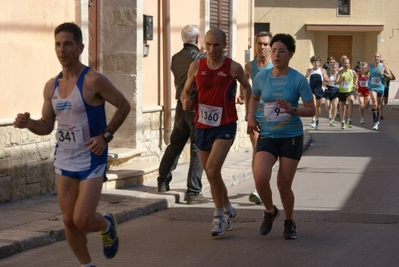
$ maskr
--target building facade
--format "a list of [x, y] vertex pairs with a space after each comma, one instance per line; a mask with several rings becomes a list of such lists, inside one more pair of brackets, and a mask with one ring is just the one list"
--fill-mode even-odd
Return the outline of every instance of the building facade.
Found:
[[[310, 67], [309, 57], [317, 54], [324, 60], [331, 55], [337, 58], [344, 54], [350, 58], [352, 63], [359, 61], [371, 62], [376, 51], [380, 52], [395, 74], [399, 69], [399, 64], [396, 60], [399, 50], [399, 38], [397, 14], [399, 1], [333, 0], [316, 1], [310, 0], [297, 1], [285, 0], [125, 0], [69, 0], [65, 1], [39, 0], [32, 1], [15, 0], [3, 3], [0, 12], [0, 75], [2, 79], [0, 119], [0, 203], [48, 193], [55, 190], [55, 177], [52, 165], [55, 141], [53, 135], [37, 136], [26, 130], [15, 129], [12, 124], [17, 112], [30, 112], [33, 118], [40, 118], [44, 84], [61, 70], [54, 52], [54, 28], [62, 22], [75, 21], [83, 30], [85, 48], [81, 58], [82, 62], [105, 74], [125, 95], [131, 103], [132, 110], [126, 121], [116, 134], [110, 146], [131, 148], [143, 151], [139, 160], [152, 162], [157, 166], [169, 140], [172, 129], [175, 103], [173, 77], [170, 71], [170, 57], [182, 48], [180, 31], [187, 24], [198, 25], [201, 33], [200, 46], [203, 46], [203, 38], [207, 30], [214, 27], [221, 27], [228, 35], [228, 46], [226, 51], [230, 57], [243, 65], [253, 57], [253, 43], [255, 33], [265, 29], [274, 33], [290, 33], [297, 40], [297, 50], [291, 62], [292, 67], [303, 73]], [[239, 112], [238, 131], [232, 150], [251, 150], [244, 117], [244, 106], [236, 105]], [[394, 80], [391, 84], [390, 98], [398, 98], [398, 84]], [[188, 150], [181, 156], [181, 161], [187, 161]], [[107, 106], [108, 118], [115, 109]]]
[[[53, 135], [45, 136], [36, 136], [28, 131], [14, 128], [12, 124], [17, 113], [30, 111], [32, 118], [40, 118], [43, 99], [44, 84], [52, 77], [56, 76], [61, 69], [54, 52], [54, 38], [53, 33], [56, 26], [64, 22], [73, 21], [80, 25], [83, 31], [85, 48], [81, 58], [82, 62], [107, 75], [117, 88], [123, 92], [130, 102], [132, 110], [124, 124], [117, 132], [110, 146], [136, 149], [145, 152], [140, 155], [140, 160], [152, 162], [157, 166], [168, 142], [173, 125], [174, 108], [176, 103], [173, 76], [170, 71], [170, 57], [182, 48], [181, 29], [188, 24], [198, 25], [201, 33], [200, 46], [203, 46], [203, 38], [207, 30], [214, 27], [222, 28], [228, 35], [228, 55], [243, 65], [250, 56], [253, 12], [254, 0], [199, 0], [195, 1], [173, 0], [115, 0], [111, 1], [99, 0], [70, 0], [66, 1], [40, 0], [35, 1], [17, 0], [12, 2], [3, 3], [0, 12], [0, 57], [4, 63], [0, 65], [0, 75], [3, 79], [0, 119], [0, 203], [48, 193], [55, 190], [55, 177], [52, 165], [55, 141]], [[240, 114], [239, 131], [232, 149], [247, 149], [251, 146], [245, 130], [244, 106], [236, 105]], [[108, 119], [113, 114], [114, 108], [106, 105]], [[189, 154], [185, 150], [180, 161], [186, 161]]]
[[[288, 33], [296, 37], [297, 51], [291, 61], [291, 66], [304, 74], [311, 65], [310, 58], [314, 55], [320, 56], [324, 63], [329, 56], [333, 56], [338, 62], [343, 54], [350, 58], [352, 68], [358, 61], [373, 62], [374, 52], [379, 52], [387, 62], [391, 70], [395, 73], [399, 73], [399, 62], [397, 58], [399, 54], [399, 20], [397, 14], [399, 3], [385, 0], [378, 1], [356, 0], [329, 0], [319, 1], [305, 0], [301, 1], [279, 0], [255, 0], [255, 9], [254, 22], [256, 31], [264, 29], [270, 30], [273, 34], [280, 33]], [[390, 98], [399, 98], [398, 89], [399, 82], [392, 80], [390, 90]]]

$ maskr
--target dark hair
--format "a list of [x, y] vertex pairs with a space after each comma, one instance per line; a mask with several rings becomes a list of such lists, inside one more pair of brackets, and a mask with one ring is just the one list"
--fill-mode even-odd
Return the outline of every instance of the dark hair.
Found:
[[313, 63], [314, 61], [318, 61], [321, 62], [321, 58], [318, 56], [313, 56], [310, 58], [310, 62]]
[[260, 37], [262, 37], [267, 36], [271, 38], [273, 37], [271, 32], [266, 31], [262, 31], [260, 32], [256, 35], [255, 40], [256, 40]]
[[274, 36], [271, 41], [270, 46], [274, 46], [272, 45], [276, 42], [281, 42], [285, 45], [286, 45], [288, 51], [293, 52], [295, 52], [296, 47], [295, 44], [296, 42], [294, 38], [289, 34], [279, 33]]
[[72, 22], [67, 22], [62, 24], [61, 24], [58, 26], [56, 28], [54, 32], [54, 36], [61, 32], [67, 32], [72, 33], [75, 41], [79, 44], [81, 44], [83, 40], [82, 33], [82, 32], [79, 26]]

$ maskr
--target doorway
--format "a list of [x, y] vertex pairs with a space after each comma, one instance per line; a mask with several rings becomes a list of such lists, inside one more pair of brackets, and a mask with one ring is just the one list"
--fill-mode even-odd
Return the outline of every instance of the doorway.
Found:
[[353, 47], [353, 36], [351, 35], [328, 35], [328, 42], [327, 55], [329, 56], [333, 56], [334, 58], [337, 62], [341, 63], [340, 60], [342, 55], [346, 55], [350, 60], [351, 66], [352, 68], [353, 62], [353, 53], [352, 55]]

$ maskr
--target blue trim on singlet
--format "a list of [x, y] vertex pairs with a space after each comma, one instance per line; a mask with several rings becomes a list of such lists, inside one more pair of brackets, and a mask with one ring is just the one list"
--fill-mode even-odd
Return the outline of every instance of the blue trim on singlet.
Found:
[[233, 99], [235, 99], [237, 92], [237, 83], [235, 82], [233, 83], [232, 83], [228, 91], [228, 100], [231, 101]]
[[[94, 106], [87, 104], [83, 97], [83, 91], [82, 93], [84, 77], [91, 68], [87, 66], [80, 75], [76, 84], [81, 94], [82, 100], [85, 106], [87, 116], [89, 125], [90, 137], [92, 137], [100, 135], [106, 127], [105, 102], [98, 106]], [[102, 163], [107, 162], [108, 149], [108, 145], [107, 145], [102, 155], [99, 156], [91, 152], [91, 166], [96, 166]]]
[[[107, 126], [106, 120], [105, 109], [105, 102], [98, 106], [92, 106], [86, 103], [83, 97], [83, 84], [84, 78], [87, 73], [90, 69], [87, 65], [79, 76], [76, 85], [79, 90], [86, 110], [86, 114], [88, 118], [90, 137], [100, 135]], [[102, 164], [106, 163], [108, 158], [108, 145], [107, 145], [102, 155], [99, 156], [91, 152], [90, 168], [92, 168]], [[58, 79], [62, 77], [62, 71], [56, 76], [53, 91], [53, 95], [55, 90], [59, 85]], [[58, 142], [56, 148], [54, 155], [55, 155], [58, 147]], [[104, 174], [105, 182], [107, 178]]]

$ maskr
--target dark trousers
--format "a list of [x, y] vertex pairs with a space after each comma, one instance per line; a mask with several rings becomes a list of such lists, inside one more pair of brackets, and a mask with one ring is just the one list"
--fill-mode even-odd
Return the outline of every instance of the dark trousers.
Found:
[[158, 183], [165, 182], [167, 185], [172, 179], [172, 171], [175, 170], [181, 153], [189, 138], [190, 138], [190, 160], [189, 169], [187, 177], [187, 196], [194, 196], [202, 192], [202, 184], [201, 179], [203, 171], [201, 163], [198, 149], [195, 143], [195, 127], [194, 118], [195, 114], [194, 110], [186, 111], [182, 110], [182, 104], [178, 100], [175, 113], [174, 127], [171, 134], [170, 143], [167, 147], [160, 163], [159, 172]]

